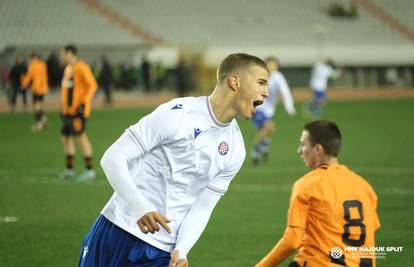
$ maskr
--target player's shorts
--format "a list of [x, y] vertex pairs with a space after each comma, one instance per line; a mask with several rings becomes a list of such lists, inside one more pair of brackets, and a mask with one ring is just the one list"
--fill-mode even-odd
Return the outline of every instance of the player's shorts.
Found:
[[44, 98], [44, 95], [33, 94], [32, 97], [32, 102], [34, 103], [39, 102], [43, 102]]
[[326, 98], [326, 91], [319, 91], [313, 90], [314, 98], [315, 100], [319, 102], [323, 102]]
[[65, 136], [79, 135], [85, 132], [87, 119], [82, 115], [84, 114], [79, 114], [74, 116], [72, 115], [61, 115], [62, 125], [61, 134]]
[[90, 230], [84, 238], [80, 253], [78, 267], [110, 267], [114, 266], [131, 267], [167, 267], [170, 261], [170, 253], [157, 248], [143, 241], [115, 225], [102, 215], [100, 215]]
[[257, 110], [255, 114], [252, 117], [253, 123], [254, 121], [255, 126], [257, 129], [261, 129], [266, 122], [273, 119], [273, 117], [269, 117], [263, 112], [259, 110]]
[[[291, 262], [287, 267], [303, 267], [301, 266], [297, 263], [298, 262], [293, 261], [295, 262]], [[307, 266], [305, 264], [305, 267]], [[306, 261], [305, 263], [306, 264]]]

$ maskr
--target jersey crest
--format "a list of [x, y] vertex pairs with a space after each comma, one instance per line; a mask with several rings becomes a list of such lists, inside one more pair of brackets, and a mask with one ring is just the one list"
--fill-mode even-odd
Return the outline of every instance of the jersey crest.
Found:
[[229, 145], [224, 141], [223, 141], [219, 144], [218, 149], [219, 154], [223, 156], [227, 154], [229, 149]]

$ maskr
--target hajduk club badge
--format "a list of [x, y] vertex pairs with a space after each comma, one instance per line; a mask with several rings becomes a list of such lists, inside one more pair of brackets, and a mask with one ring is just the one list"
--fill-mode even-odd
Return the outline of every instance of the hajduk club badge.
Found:
[[218, 149], [219, 154], [223, 156], [227, 154], [228, 153], [229, 147], [227, 143], [223, 141], [219, 144]]

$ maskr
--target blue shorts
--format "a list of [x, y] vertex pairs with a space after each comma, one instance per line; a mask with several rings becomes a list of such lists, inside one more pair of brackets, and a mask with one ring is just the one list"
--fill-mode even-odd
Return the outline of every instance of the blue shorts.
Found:
[[170, 253], [159, 249], [143, 241], [115, 225], [101, 214], [85, 237], [81, 248], [78, 266], [81, 267], [167, 267], [170, 261]]
[[321, 102], [325, 100], [326, 96], [326, 91], [314, 91], [316, 90], [313, 91], [314, 95], [314, 100], [315, 100], [319, 102]]
[[253, 123], [254, 121], [255, 126], [257, 129], [261, 129], [266, 122], [273, 119], [273, 117], [269, 117], [264, 114], [264, 112], [257, 110], [255, 114], [252, 117]]

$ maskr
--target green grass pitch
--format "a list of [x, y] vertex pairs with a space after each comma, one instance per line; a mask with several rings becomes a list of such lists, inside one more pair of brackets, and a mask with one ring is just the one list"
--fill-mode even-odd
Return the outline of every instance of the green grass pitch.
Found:
[[[105, 149], [131, 124], [151, 110], [147, 109], [111, 110], [94, 111], [88, 125], [89, 134], [94, 148], [95, 162], [98, 178], [95, 183], [59, 182], [55, 179], [64, 166], [64, 156], [60, 141], [60, 121], [57, 113], [48, 114], [50, 123], [45, 132], [35, 134], [29, 131], [33, 120], [33, 114], [0, 114], [0, 217], [13, 216], [18, 218], [17, 222], [0, 222], [0, 266], [76, 266], [79, 255], [81, 240], [113, 192], [108, 184], [98, 163]], [[377, 260], [378, 266], [406, 266], [414, 261], [414, 154], [414, 99], [342, 102], [329, 102], [322, 117], [336, 120], [343, 132], [343, 144], [340, 160], [365, 177], [373, 186], [379, 197], [379, 213], [382, 225], [377, 234], [377, 246], [401, 246], [405, 249], [400, 253], [388, 253], [385, 259]], [[271, 149], [270, 162], [253, 169], [249, 157], [227, 192], [217, 206], [204, 233], [189, 255], [189, 264], [194, 267], [220, 266], [227, 267], [251, 266], [267, 252], [280, 237], [285, 227], [290, 188], [294, 181], [308, 171], [301, 161], [296, 152], [302, 125], [307, 121], [299, 115], [290, 119], [280, 106], [277, 115], [277, 129]], [[249, 121], [238, 120], [244, 135], [247, 152], [251, 148], [254, 131], [253, 124]], [[84, 165], [79, 152], [75, 160], [77, 174], [81, 172]]]

